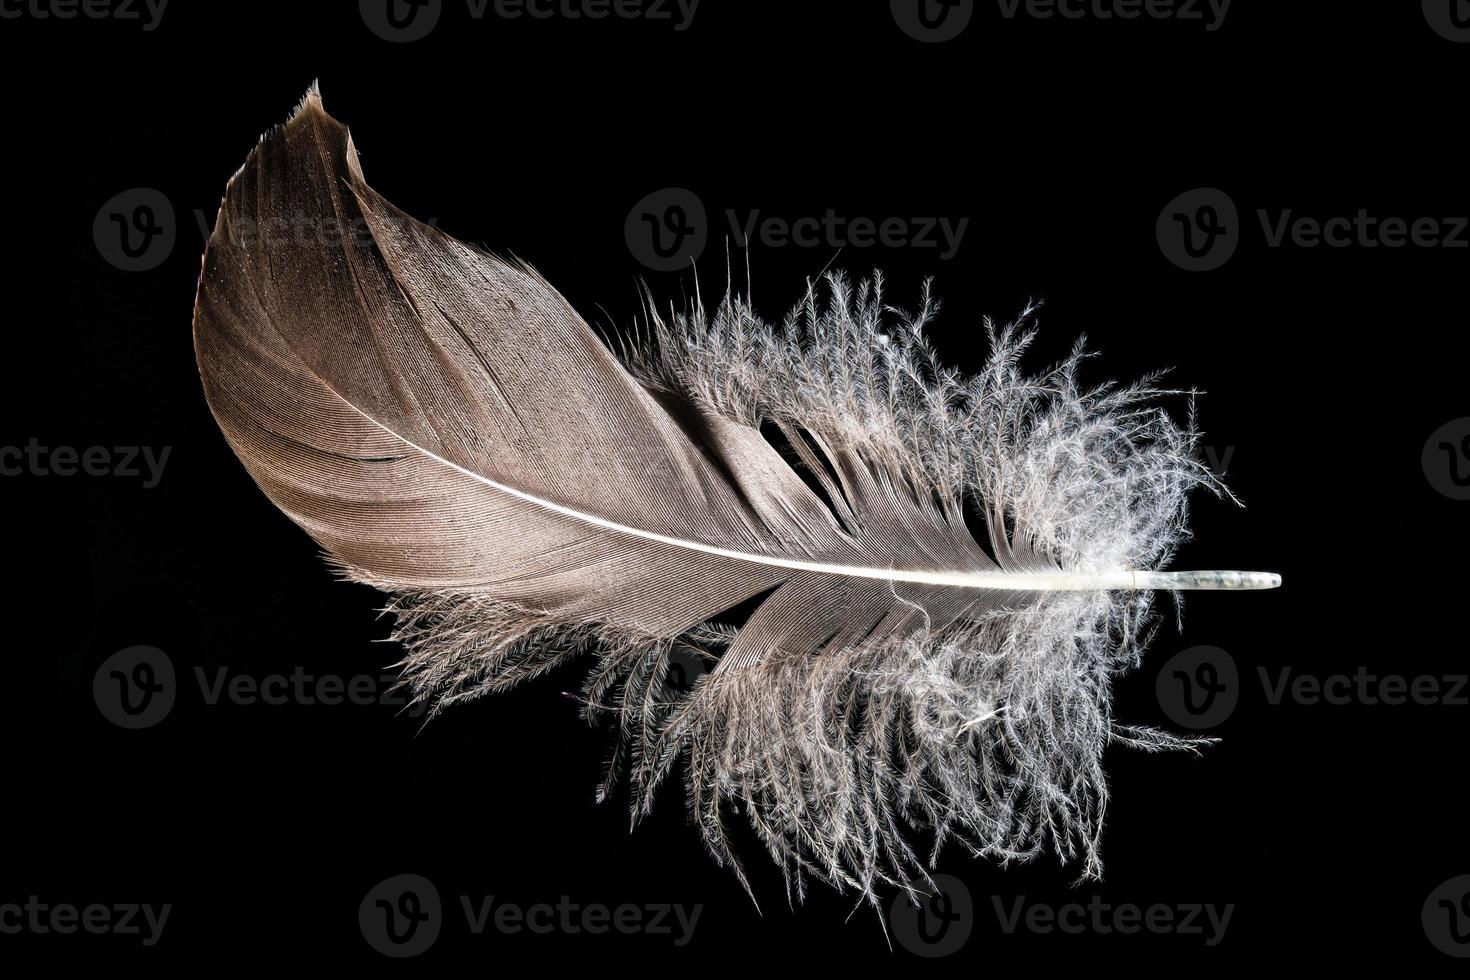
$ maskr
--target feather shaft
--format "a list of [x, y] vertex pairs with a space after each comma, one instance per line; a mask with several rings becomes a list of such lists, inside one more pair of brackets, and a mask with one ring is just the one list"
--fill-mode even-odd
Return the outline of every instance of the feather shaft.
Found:
[[957, 588], [1036, 592], [1067, 591], [1159, 590], [1170, 591], [1258, 590], [1278, 587], [1282, 583], [1279, 574], [1263, 572], [1207, 571], [1060, 573], [1049, 574], [888, 569], [806, 561], [728, 549], [628, 526], [550, 501], [470, 471], [417, 445], [363, 413], [363, 417], [425, 456], [453, 469], [469, 479], [542, 508], [606, 530], [704, 554], [778, 568], [820, 574]]

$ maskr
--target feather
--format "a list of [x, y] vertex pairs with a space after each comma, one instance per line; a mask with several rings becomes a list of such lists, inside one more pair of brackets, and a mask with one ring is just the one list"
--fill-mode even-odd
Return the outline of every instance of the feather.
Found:
[[[742, 811], [799, 899], [812, 877], [873, 899], [879, 885], [915, 886], [947, 840], [1004, 862], [1053, 850], [1095, 876], [1107, 789], [1100, 759], [1110, 740], [1154, 750], [1197, 745], [1156, 730], [1113, 724], [1112, 677], [1137, 662], [1156, 588], [1260, 588], [1280, 582], [1268, 573], [1162, 572], [1185, 533], [1185, 495], [1196, 486], [1222, 491], [1196, 456], [1197, 432], [1170, 419], [1156, 383], [1082, 388], [1076, 377], [1085, 349], [1037, 376], [1020, 369], [1031, 328], [987, 325], [991, 354], [975, 378], [943, 367], [923, 336], [936, 305], [906, 316], [885, 305], [881, 279], [856, 284], [833, 274], [776, 328], [736, 297], [649, 324], [637, 341], [615, 355], [555, 290], [530, 268], [471, 248], [397, 210], [366, 184], [349, 132], [325, 112], [315, 87], [286, 124], [266, 134], [228, 186], [204, 259], [193, 324], [204, 394], [226, 439], [263, 492], [350, 577], [390, 592], [405, 683], [435, 710], [531, 679], [578, 655], [595, 658], [582, 693], [585, 717], [614, 728], [615, 745], [600, 798], [626, 777], [635, 822], [681, 759], [691, 814], [711, 854], [747, 882], [732, 846], [731, 809]], [[966, 506], [983, 517], [983, 548], [966, 522]]]

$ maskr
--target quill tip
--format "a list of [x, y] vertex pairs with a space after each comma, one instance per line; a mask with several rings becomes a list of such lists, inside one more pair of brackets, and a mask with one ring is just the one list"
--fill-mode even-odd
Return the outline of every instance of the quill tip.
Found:
[[1274, 589], [1282, 585], [1282, 578], [1279, 573], [1252, 571], [1213, 570], [1201, 571], [1143, 572], [1136, 573], [1137, 580], [1136, 587], [1180, 591], [1234, 591]]

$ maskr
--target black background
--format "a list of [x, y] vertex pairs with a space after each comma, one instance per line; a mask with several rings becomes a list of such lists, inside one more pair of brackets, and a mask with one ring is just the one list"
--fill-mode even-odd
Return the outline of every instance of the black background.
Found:
[[[27, 476], [0, 480], [10, 547], [7, 818], [0, 901], [173, 903], [156, 947], [123, 936], [0, 935], [0, 962], [21, 956], [385, 964], [358, 929], [358, 902], [382, 878], [409, 872], [431, 878], [446, 905], [442, 935], [413, 965], [508, 969], [508, 956], [629, 967], [675, 957], [697, 967], [911, 967], [912, 951], [885, 940], [878, 915], [822, 888], [793, 910], [759, 847], [744, 842], [761, 912], [702, 851], [675, 786], [631, 835], [623, 801], [593, 803], [605, 738], [576, 720], [577, 667], [424, 724], [388, 705], [205, 704], [193, 673], [379, 675], [396, 659], [372, 589], [334, 582], [311, 541], [263, 499], [221, 438], [201, 397], [189, 321], [203, 238], [227, 178], [318, 77], [328, 110], [351, 127], [368, 178], [390, 201], [462, 238], [527, 258], [596, 325], [615, 332], [635, 320], [640, 277], [663, 302], [682, 302], [695, 277], [643, 269], [623, 238], [628, 209], [651, 191], [686, 186], [706, 205], [711, 235], [697, 274], [706, 297], [724, 288], [726, 215], [970, 218], [959, 250], [756, 243], [748, 253], [757, 307], [777, 318], [824, 267], [885, 272], [893, 301], [911, 306], [928, 274], [945, 306], [933, 338], [949, 363], [972, 369], [984, 354], [982, 316], [1011, 319], [1030, 297], [1044, 300], [1036, 368], [1088, 334], [1094, 381], [1172, 365], [1176, 384], [1201, 388], [1200, 422], [1245, 509], [1200, 496], [1177, 567], [1279, 569], [1287, 584], [1276, 593], [1195, 595], [1115, 692], [1122, 721], [1169, 726], [1154, 687], [1172, 654], [1203, 643], [1229, 650], [1242, 675], [1238, 705], [1203, 758], [1109, 751], [1112, 792], [1102, 884], [1080, 885], [1052, 860], [1003, 870], [946, 850], [938, 868], [967, 884], [975, 919], [969, 943], [937, 968], [1008, 970], [1039, 962], [1360, 964], [1373, 955], [1441, 970], [1459, 965], [1429, 944], [1419, 914], [1431, 890], [1470, 869], [1463, 803], [1465, 706], [1270, 703], [1256, 670], [1446, 676], [1463, 673], [1465, 503], [1436, 492], [1420, 461], [1431, 432], [1465, 414], [1464, 232], [1458, 248], [1268, 247], [1256, 212], [1414, 218], [1466, 215], [1463, 94], [1470, 50], [1431, 31], [1419, 4], [1235, 3], [1218, 31], [1180, 20], [1006, 20], [986, 1], [958, 39], [923, 45], [902, 32], [884, 3], [702, 2], [688, 30], [645, 20], [474, 20], [453, 0], [427, 39], [392, 45], [367, 30], [355, 4], [175, 3], [152, 32], [122, 21], [0, 20], [6, 92], [6, 445], [172, 447], [163, 480]], [[470, 934], [459, 895], [516, 903], [703, 903], [692, 941], [680, 950], [664, 935]], [[1226, 936], [1003, 933], [991, 897], [1055, 905], [1099, 896], [1110, 903], [1234, 903]], [[112, 652], [140, 643], [166, 650], [181, 680], [177, 704], [159, 725], [128, 732], [103, 719], [92, 697], [92, 674]], [[1163, 255], [1154, 222], [1174, 196], [1201, 186], [1225, 190], [1240, 211], [1239, 250], [1217, 271], [1184, 272]], [[157, 269], [126, 273], [99, 255], [92, 219], [115, 193], [155, 187], [173, 207], [177, 241]]]

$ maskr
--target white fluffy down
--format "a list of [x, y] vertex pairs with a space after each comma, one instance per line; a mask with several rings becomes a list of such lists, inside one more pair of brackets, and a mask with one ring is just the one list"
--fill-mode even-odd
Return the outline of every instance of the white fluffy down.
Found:
[[[737, 812], [755, 829], [799, 901], [811, 876], [874, 899], [881, 886], [921, 887], [946, 840], [1005, 863], [1053, 851], [1094, 877], [1108, 789], [1101, 756], [1111, 740], [1150, 749], [1191, 748], [1198, 742], [1113, 722], [1112, 678], [1138, 662], [1151, 594], [1097, 591], [1025, 596], [974, 621], [815, 657], [774, 659], [739, 671], [704, 674], [689, 687], [674, 681], [718, 660], [734, 629], [714, 622], [680, 636], [642, 635], [596, 623], [554, 622], [481, 593], [411, 593], [394, 596], [406, 685], [438, 711], [455, 701], [509, 688], [583, 652], [595, 659], [582, 693], [588, 720], [609, 723], [616, 741], [601, 794], [627, 778], [635, 817], [647, 811], [663, 776], [682, 769], [690, 812], [711, 852], [741, 875], [727, 821]], [[1081, 572], [1162, 568], [1185, 535], [1185, 496], [1195, 485], [1221, 490], [1198, 459], [1192, 416], [1181, 426], [1163, 411], [1154, 382], [1081, 388], [1077, 376], [1084, 350], [1041, 374], [1025, 375], [1018, 364], [1032, 337], [1023, 314], [1019, 326], [987, 329], [991, 352], [981, 373], [966, 378], [942, 366], [922, 334], [936, 310], [927, 293], [918, 314], [906, 315], [884, 306], [880, 280], [854, 285], [835, 275], [777, 326], [766, 324], [739, 298], [661, 322], [623, 355], [637, 376], [748, 425], [783, 420], [903, 473], [948, 501], [965, 499], [1020, 560]]]

